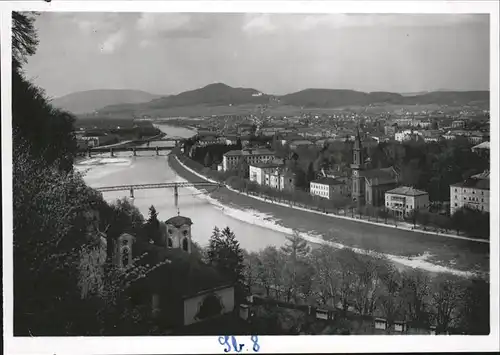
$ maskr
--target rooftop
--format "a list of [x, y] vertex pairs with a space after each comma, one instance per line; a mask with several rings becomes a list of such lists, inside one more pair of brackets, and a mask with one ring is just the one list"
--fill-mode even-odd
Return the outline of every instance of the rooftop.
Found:
[[489, 151], [490, 147], [490, 142], [488, 141], [481, 143], [471, 148], [474, 149], [488, 149]]
[[490, 183], [489, 178], [490, 172], [486, 171], [480, 174], [474, 175], [467, 179], [462, 182], [456, 183], [449, 186], [453, 186], [456, 187], [461, 187], [474, 188], [484, 190], [489, 190], [490, 188]]
[[294, 145], [300, 144], [298, 145], [307, 144], [314, 144], [311, 141], [307, 140], [294, 140], [289, 143], [291, 144], [296, 144]]
[[385, 180], [396, 180], [396, 171], [391, 167], [387, 168], [375, 169], [365, 170], [360, 172], [360, 176], [364, 177], [368, 179], [376, 179], [374, 178]]
[[402, 186], [388, 191], [385, 193], [402, 195], [409, 196], [417, 196], [429, 194], [427, 192], [420, 190], [415, 189], [412, 187], [404, 186]]
[[192, 225], [193, 223], [191, 219], [187, 217], [180, 216], [176, 216], [169, 219], [164, 223], [169, 224], [170, 224], [178, 228], [182, 226], [183, 225]]
[[311, 183], [321, 184], [330, 186], [337, 185], [341, 185], [346, 183], [340, 179], [328, 177], [323, 177], [325, 178], [322, 178], [311, 181]]
[[240, 156], [259, 155], [274, 155], [274, 152], [271, 151], [267, 149], [245, 149], [243, 150], [233, 150], [228, 152], [223, 155], [228, 156]]
[[[170, 294], [174, 293], [179, 296], [184, 297], [192, 296], [205, 291], [217, 288], [231, 285], [230, 281], [222, 275], [214, 268], [204, 263], [195, 255], [186, 253], [180, 249], [171, 249], [150, 244], [144, 246], [148, 255], [144, 261], [152, 265], [154, 265], [166, 260], [171, 262], [162, 265], [150, 272], [146, 278], [146, 282], [152, 287], [163, 293], [164, 292]], [[175, 285], [174, 289], [171, 285]]]

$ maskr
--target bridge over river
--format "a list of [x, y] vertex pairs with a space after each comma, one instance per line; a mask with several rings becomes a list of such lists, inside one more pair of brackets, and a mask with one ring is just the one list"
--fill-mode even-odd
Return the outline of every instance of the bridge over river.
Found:
[[130, 191], [130, 198], [134, 199], [134, 190], [155, 189], [172, 188], [174, 189], [175, 205], [176, 209], [178, 209], [178, 191], [179, 187], [214, 187], [217, 189], [224, 186], [222, 183], [200, 182], [167, 182], [163, 183], [139, 184], [126, 185], [122, 185], [101, 187], [96, 188], [96, 190], [101, 192], [118, 191]]
[[135, 157], [138, 152], [145, 151], [149, 151], [156, 152], [156, 155], [160, 155], [160, 151], [169, 151], [175, 148], [174, 146], [156, 146], [152, 147], [146, 146], [138, 146], [136, 147], [101, 147], [91, 148], [84, 150], [80, 150], [80, 154], [87, 154], [89, 158], [93, 155], [91, 154], [109, 153], [112, 158], [114, 153], [121, 152], [132, 152]]

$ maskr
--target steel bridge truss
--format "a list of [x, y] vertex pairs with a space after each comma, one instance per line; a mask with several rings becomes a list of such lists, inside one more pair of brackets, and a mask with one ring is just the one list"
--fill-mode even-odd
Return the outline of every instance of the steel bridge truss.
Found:
[[170, 182], [168, 183], [139, 184], [126, 185], [122, 185], [102, 187], [94, 189], [101, 192], [122, 191], [130, 191], [130, 198], [134, 199], [134, 190], [154, 189], [169, 188], [174, 189], [175, 206], [178, 211], [178, 196], [179, 198], [178, 189], [181, 187], [215, 187], [219, 188], [225, 185], [221, 183], [201, 182]]

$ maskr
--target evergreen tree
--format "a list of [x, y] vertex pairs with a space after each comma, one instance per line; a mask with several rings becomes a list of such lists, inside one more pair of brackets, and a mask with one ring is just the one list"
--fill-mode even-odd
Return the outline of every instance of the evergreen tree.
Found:
[[148, 240], [156, 243], [161, 239], [160, 223], [157, 217], [158, 213], [153, 205], [149, 207], [149, 216], [145, 226]]
[[236, 145], [235, 149], [237, 150], [241, 150], [242, 148], [242, 142], [240, 138], [237, 138]]
[[207, 255], [208, 261], [223, 273], [229, 277], [231, 281], [240, 284], [244, 281], [243, 269], [244, 267], [243, 261], [244, 259], [242, 250], [233, 232], [227, 227], [221, 231], [216, 227], [215, 227], [212, 234], [207, 251]]
[[310, 162], [308, 166], [307, 173], [307, 183], [309, 183], [315, 179], [316, 175], [314, 168], [314, 166], [313, 162]]
[[210, 151], [207, 151], [206, 155], [205, 153], [204, 162], [204, 166], [206, 167], [210, 167], [212, 164], [212, 157], [210, 153]]
[[157, 218], [158, 214], [154, 206], [152, 204], [149, 209], [149, 211], [148, 224], [156, 226], [159, 222]]

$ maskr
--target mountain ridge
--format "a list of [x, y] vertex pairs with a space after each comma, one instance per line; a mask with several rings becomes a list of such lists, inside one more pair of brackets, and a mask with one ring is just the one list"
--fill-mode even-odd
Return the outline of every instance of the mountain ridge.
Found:
[[54, 107], [68, 111], [75, 114], [90, 113], [111, 105], [128, 104], [136, 104], [150, 101], [162, 96], [140, 90], [120, 89], [99, 89], [95, 90], [88, 90], [75, 92], [52, 99], [51, 103]]
[[200, 105], [211, 106], [234, 106], [250, 104], [255, 105], [263, 105], [272, 102], [296, 107], [313, 108], [331, 108], [360, 105], [365, 106], [376, 104], [393, 104], [410, 105], [425, 104], [462, 105], [479, 102], [484, 103], [489, 103], [489, 91], [437, 91], [423, 92], [413, 95], [381, 91], [367, 92], [345, 89], [333, 89], [309, 88], [288, 94], [282, 95], [271, 95], [253, 88], [233, 87], [223, 83], [213, 83], [200, 88], [186, 91], [173, 95], [164, 96], [148, 94], [154, 96], [151, 100], [139, 102], [124, 102], [108, 105], [95, 110], [99, 113], [105, 114], [128, 113], [132, 112], [137, 113], [149, 110], [159, 110], [177, 107], [184, 107]]

